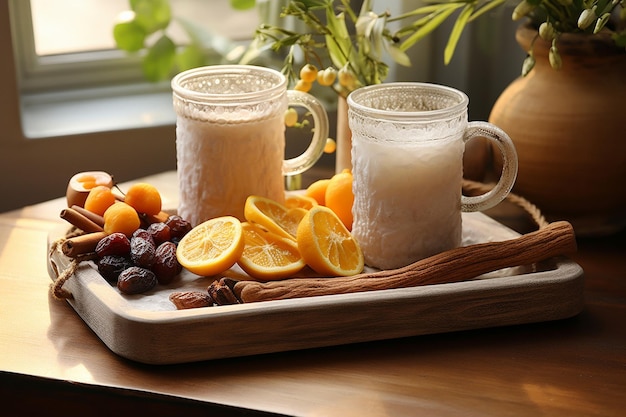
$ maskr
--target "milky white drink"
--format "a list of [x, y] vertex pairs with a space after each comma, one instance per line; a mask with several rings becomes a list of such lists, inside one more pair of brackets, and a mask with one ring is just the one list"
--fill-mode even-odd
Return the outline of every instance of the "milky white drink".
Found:
[[[355, 194], [353, 234], [361, 246], [368, 265], [383, 269], [390, 269], [409, 264], [418, 259], [458, 246], [461, 241], [461, 197], [463, 141], [458, 137], [438, 141], [428, 140], [409, 141], [393, 148], [353, 133], [353, 170], [355, 174], [354, 190]], [[396, 140], [403, 138], [397, 135]]]
[[[389, 83], [358, 89], [348, 97], [349, 123], [352, 133], [353, 190], [355, 195], [352, 233], [362, 248], [367, 265], [382, 269], [398, 268], [443, 251], [459, 246], [462, 238], [462, 211], [480, 210], [493, 206], [503, 199], [512, 187], [517, 171], [517, 160], [514, 148], [508, 136], [496, 127], [483, 122], [467, 123], [467, 97], [459, 91], [441, 86], [417, 83]], [[465, 142], [475, 136], [483, 136], [495, 142], [504, 155], [505, 165], [501, 179], [492, 192], [476, 197], [462, 197], [462, 167]]]
[[[279, 72], [268, 68], [242, 65], [216, 65], [189, 70], [177, 75], [172, 81], [174, 109], [177, 115], [176, 140], [179, 193], [178, 214], [195, 226], [209, 219], [230, 214], [244, 220], [245, 200], [253, 194], [280, 202], [284, 201], [284, 176], [298, 174], [310, 168], [322, 155], [328, 132], [327, 116], [322, 106], [314, 97], [302, 92], [286, 90], [286, 78]], [[305, 107], [313, 116], [315, 131], [310, 145], [303, 154], [285, 161], [285, 132], [284, 115], [289, 105]]]
[[269, 119], [226, 124], [210, 123], [180, 117], [177, 122], [177, 156], [179, 183], [179, 214], [193, 224], [197, 224], [204, 220], [223, 215], [233, 215], [243, 220], [245, 200], [250, 195], [260, 195], [282, 202], [284, 198], [284, 181], [282, 172], [285, 144], [284, 132], [285, 128], [283, 114]]

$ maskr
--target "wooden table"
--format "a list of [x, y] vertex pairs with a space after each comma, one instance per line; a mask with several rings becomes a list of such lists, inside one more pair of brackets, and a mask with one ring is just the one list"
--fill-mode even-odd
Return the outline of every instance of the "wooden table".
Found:
[[[0, 303], [0, 386], [2, 415], [111, 415], [116, 412], [141, 412], [147, 415], [226, 415], [365, 416], [622, 416], [626, 407], [626, 233], [595, 239], [579, 239], [579, 251], [571, 257], [585, 269], [585, 310], [576, 317], [558, 321], [443, 334], [169, 366], [148, 366], [125, 360], [110, 352], [67, 303], [51, 298], [48, 293], [49, 279], [46, 262], [46, 238], [63, 222], [57, 218], [65, 200], [59, 199], [0, 215], [0, 279], [3, 299]], [[169, 172], [147, 178], [167, 196], [176, 195], [175, 173]], [[502, 221], [514, 219], [505, 214]]]

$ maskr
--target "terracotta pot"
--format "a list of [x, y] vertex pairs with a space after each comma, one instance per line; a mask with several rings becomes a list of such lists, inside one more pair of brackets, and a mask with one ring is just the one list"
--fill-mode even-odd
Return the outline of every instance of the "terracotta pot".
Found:
[[[517, 78], [502, 94], [494, 105], [489, 120], [506, 131], [515, 143], [519, 159], [519, 172], [514, 192], [526, 198], [538, 206], [549, 220], [565, 219], [571, 222], [578, 236], [610, 234], [626, 227], [626, 88], [626, 50], [616, 48], [608, 33], [593, 36], [564, 34], [557, 44], [562, 60], [562, 69], [558, 71], [551, 68], [548, 59], [550, 44], [538, 38], [534, 45], [535, 67], [526, 77]], [[516, 33], [517, 42], [527, 51], [537, 32], [529, 26], [521, 26]]]

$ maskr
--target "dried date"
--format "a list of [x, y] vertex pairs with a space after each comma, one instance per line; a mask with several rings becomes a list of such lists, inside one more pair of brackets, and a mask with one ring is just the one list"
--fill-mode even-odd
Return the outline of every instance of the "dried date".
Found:
[[151, 237], [146, 238], [142, 236], [133, 236], [130, 240], [130, 253], [132, 261], [138, 266], [150, 269], [155, 261], [156, 247]]
[[182, 271], [182, 267], [178, 261], [176, 255], [176, 245], [172, 242], [167, 242], [161, 243], [156, 250], [154, 263], [151, 269], [155, 274], [159, 283], [162, 284], [169, 284], [174, 278], [177, 275]]
[[126, 235], [122, 233], [113, 233], [106, 236], [99, 241], [96, 246], [95, 251], [98, 257], [102, 258], [108, 255], [128, 255], [130, 252], [130, 241]]
[[122, 255], [106, 255], [98, 260], [97, 265], [99, 273], [109, 282], [114, 284], [117, 283], [119, 275], [125, 270], [129, 268], [133, 265], [132, 261], [127, 257]]
[[172, 215], [164, 222], [170, 227], [171, 233], [171, 241], [180, 241], [184, 235], [188, 233], [192, 228], [191, 224], [188, 221], [177, 215]]
[[171, 228], [166, 224], [162, 222], [154, 223], [149, 225], [147, 231], [151, 236], [154, 242], [157, 247], [165, 242], [170, 241], [171, 237]]
[[148, 269], [136, 266], [132, 266], [121, 272], [118, 278], [117, 286], [120, 291], [126, 294], [138, 294], [146, 292], [154, 288], [157, 284], [156, 275]]
[[207, 293], [198, 291], [185, 291], [183, 292], [175, 292], [169, 295], [169, 299], [175, 306], [179, 310], [196, 308], [209, 307], [213, 306], [214, 302], [210, 296]]

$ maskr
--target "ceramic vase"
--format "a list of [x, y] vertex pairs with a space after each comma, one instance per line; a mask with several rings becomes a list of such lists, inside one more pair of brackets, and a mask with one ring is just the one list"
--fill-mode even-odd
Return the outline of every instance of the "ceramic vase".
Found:
[[[556, 45], [563, 61], [561, 69], [557, 71], [550, 66], [548, 54], [551, 44], [539, 38], [534, 43], [535, 66], [527, 76], [516, 79], [502, 94], [493, 107], [489, 120], [506, 131], [515, 143], [519, 158], [519, 169], [517, 181], [513, 191], [536, 204], [549, 220], [566, 220], [571, 222], [578, 236], [591, 236], [611, 234], [626, 227], [626, 51], [615, 46], [609, 34], [604, 33], [597, 35], [563, 34]], [[538, 31], [527, 25], [518, 27], [515, 37], [522, 48], [527, 52]]]

